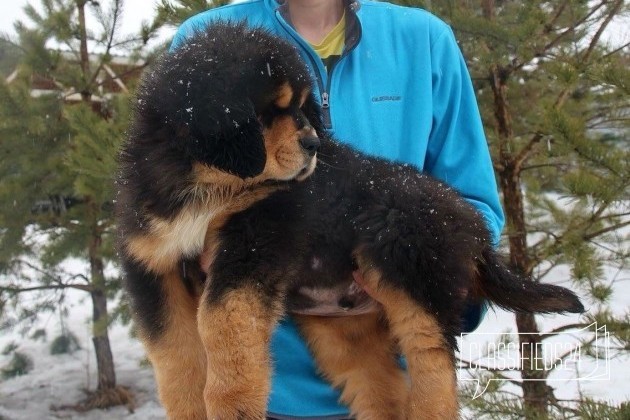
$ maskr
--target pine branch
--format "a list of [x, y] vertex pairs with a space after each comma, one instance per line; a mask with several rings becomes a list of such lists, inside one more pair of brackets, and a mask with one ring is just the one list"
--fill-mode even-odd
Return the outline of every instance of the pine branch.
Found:
[[555, 254], [562, 243], [564, 236], [554, 236], [554, 242], [548, 247], [544, 253], [537, 255], [530, 255], [529, 258], [530, 258], [529, 263], [526, 267], [527, 272], [532, 272], [533, 269], [539, 265], [544, 261], [548, 260], [550, 256]]
[[610, 203], [604, 203], [592, 214], [590, 218], [583, 222], [576, 224], [570, 223], [561, 234], [553, 234], [550, 232], [545, 232], [554, 238], [553, 243], [549, 245], [544, 253], [537, 255], [530, 255], [530, 261], [527, 268], [531, 270], [559, 251], [567, 235], [572, 235], [577, 231], [583, 232], [582, 237], [584, 241], [590, 241], [595, 238], [609, 232], [617, 230], [626, 226], [630, 225], [630, 221], [612, 225], [586, 235], [587, 230], [600, 221], [602, 217], [610, 218], [607, 216], [602, 216], [605, 211], [610, 205]]
[[[50, 280], [59, 284], [62, 284], [62, 281], [59, 276], [54, 276], [49, 272], [38, 266], [25, 260], [21, 259], [14, 260], [17, 264], [25, 266], [48, 278]], [[84, 280], [88, 284], [90, 283], [89, 279], [85, 275], [81, 274], [75, 274], [70, 277], [70, 279], [75, 279], [79, 278]]]
[[588, 61], [605, 30], [611, 22], [614, 17], [618, 14], [620, 9], [624, 2], [624, 0], [617, 0], [600, 26], [593, 37], [581, 61], [584, 62]]
[[19, 43], [17, 43], [12, 40], [7, 36], [6, 37], [3, 33], [0, 37], [1, 40], [6, 43], [12, 45], [10, 46], [19, 50], [25, 55], [28, 51]]
[[[590, 339], [586, 341], [581, 342], [573, 348], [567, 351], [554, 359], [558, 360], [563, 361], [583, 346], [588, 346], [594, 342], [598, 339], [597, 334]], [[558, 364], [559, 363], [552, 363], [551, 367], [545, 370], [545, 377], [548, 377], [550, 373], [554, 371], [558, 365], [562, 365], [562, 363]]]
[[525, 171], [543, 168], [549, 167], [566, 170], [574, 166], [568, 163], [558, 162], [556, 163], [549, 163], [539, 164], [524, 166], [521, 167], [521, 172], [525, 172]]
[[568, 324], [554, 329], [546, 333], [540, 333], [539, 336], [542, 340], [559, 335], [559, 334], [569, 330], [576, 329], [582, 329], [592, 324], [590, 323], [575, 323], [571, 324]]
[[[527, 144], [519, 152], [516, 157], [512, 160], [512, 164], [520, 171], [524, 163], [530, 156], [535, 146], [543, 140], [544, 136], [542, 133], [535, 133]], [[572, 90], [572, 86], [567, 86], [559, 93], [554, 103], [554, 109], [558, 110], [562, 108]], [[618, 11], [619, 7], [616, 7], [609, 15], [606, 21], [598, 28], [602, 30], [607, 26]], [[603, 2], [584, 18], [586, 19], [607, 2]], [[509, 74], [513, 72], [516, 69], [509, 66], [505, 71]], [[583, 61], [587, 60], [592, 52], [592, 50], [583, 56]], [[571, 30], [573, 30], [582, 23], [573, 24]], [[595, 46], [601, 36], [599, 32]], [[616, 6], [620, 6], [619, 3], [624, 0], [620, 0]], [[520, 67], [523, 67], [524, 62]]]
[[614, 255], [619, 258], [623, 258], [628, 256], [623, 252], [615, 250], [603, 244], [590, 240], [592, 241], [587, 241], [597, 247], [602, 249], [609, 253]]
[[111, 26], [109, 29], [107, 45], [106, 44], [105, 52], [102, 56], [103, 58], [101, 59], [97, 69], [93, 74], [88, 86], [92, 86], [96, 80], [105, 63], [105, 57], [109, 57], [112, 48], [118, 20], [120, 18], [121, 2], [120, 0], [115, 0], [113, 7], [113, 16]]
[[134, 44], [143, 41], [142, 37], [136, 37], [132, 36], [130, 37], [125, 39], [121, 41], [116, 42], [112, 44], [112, 48], [116, 48], [130, 44]]
[[536, 146], [542, 141], [545, 136], [541, 133], [536, 133], [530, 140], [521, 150], [518, 154], [513, 160], [513, 164], [517, 172], [520, 172], [522, 167], [524, 163], [530, 156]]
[[622, 228], [630, 225], [630, 220], [621, 223], [613, 225], [607, 227], [591, 233], [587, 235], [583, 235], [583, 239], [587, 241], [591, 241], [594, 238], [610, 232], [613, 231], [618, 230]]
[[[550, 273], [559, 265], [557, 264], [551, 264], [551, 266], [545, 270], [537, 274], [534, 281], [539, 282], [543, 279]], [[529, 269], [532, 270], [533, 270], [534, 267], [533, 267]]]
[[[548, 43], [540, 49], [534, 52], [531, 59], [522, 61], [518, 57], [512, 60], [512, 62], [508, 68], [510, 73], [520, 70], [534, 59], [545, 55], [553, 48], [557, 45], [568, 35], [575, 32], [578, 27], [586, 22], [600, 9], [608, 3], [604, 0], [593, 8], [590, 12], [567, 28]], [[552, 18], [552, 21], [556, 21], [560, 16], [559, 15]]]
[[0, 291], [12, 293], [21, 293], [42, 290], [71, 289], [75, 289], [85, 291], [90, 293], [94, 291], [94, 288], [85, 285], [75, 284], [59, 284], [55, 285], [38, 286], [26, 288], [12, 287], [0, 286]]
[[[150, 65], [150, 62], [146, 61], [144, 63], [136, 67], [131, 68], [128, 70], [121, 73], [117, 74], [117, 79], [122, 79], [123, 77], [128, 75], [136, 71], [141, 70], [145, 68]], [[109, 81], [105, 79], [93, 85], [96, 89], [97, 88], [103, 85]], [[76, 93], [73, 89], [65, 94], [63, 98], [65, 100], [73, 94]]]
[[544, 53], [557, 45], [565, 36], [574, 32], [580, 26], [585, 23], [593, 16], [603, 7], [608, 3], [608, 0], [603, 0], [588, 13], [580, 19], [575, 22], [569, 27], [567, 28], [555, 38], [547, 44], [543, 48], [541, 52], [539, 52], [539, 56], [545, 55]]
[[[464, 366], [459, 366], [460, 368], [475, 369], [480, 368], [486, 371], [491, 372], [496, 375], [502, 380], [512, 383], [518, 386], [522, 386], [522, 382], [518, 380], [510, 378], [502, 374], [503, 370], [495, 368], [490, 368], [490, 367], [477, 364], [473, 364], [472, 362], [462, 359], [458, 357], [458, 362]], [[520, 369], [513, 371], [520, 371]]]
[[495, 14], [494, 1], [492, 0], [482, 0], [481, 2], [481, 6], [483, 13], [483, 17], [489, 20], [494, 20]]
[[[579, 395], [580, 399], [558, 399], [554, 405], [561, 409], [565, 409], [575, 415], [575, 418], [587, 418], [591, 419], [598, 418], [611, 418], [604, 414], [599, 414], [599, 410], [604, 410], [604, 413], [608, 413], [611, 409], [615, 410], [619, 409], [615, 405], [605, 401], [599, 401], [589, 398], [581, 392]], [[584, 410], [572, 408], [571, 405], [583, 406], [585, 404], [596, 407], [596, 412], [590, 412], [590, 416], [586, 417]], [[617, 415], [613, 419], [622, 419], [627, 417], [622, 417], [621, 413], [613, 412]], [[628, 403], [621, 403], [620, 406], [621, 407]], [[561, 406], [560, 403], [566, 404], [566, 406]], [[593, 415], [599, 416], [594, 418]]]
[[[80, 62], [82, 73], [84, 80], [88, 80], [89, 66], [89, 59], [87, 41], [87, 35], [85, 11], [85, 7], [87, 0], [76, 0], [78, 10], [79, 22], [79, 30], [80, 52]], [[84, 101], [88, 101], [89, 99], [87, 92], [81, 92]]]
[[[576, 416], [580, 414], [580, 410], [573, 408], [569, 405], [565, 406], [561, 404], [564, 402], [568, 402], [571, 400], [567, 400], [559, 399], [561, 400], [556, 399], [556, 400], [552, 402], [550, 400], [550, 404], [555, 407], [562, 412], [563, 411], [568, 411], [572, 414]], [[579, 401], [582, 402], [584, 401]]]
[[493, 167], [495, 171], [495, 172], [502, 173], [506, 169], [505, 165], [502, 164], [497, 161], [499, 160], [493, 159]]
[[[94, 291], [94, 289], [90, 284], [89, 278], [82, 274], [75, 274], [68, 277], [65, 281], [36, 265], [27, 261], [20, 259], [14, 261], [20, 265], [24, 266], [42, 275], [54, 284], [29, 287], [24, 288], [11, 286], [0, 286], [0, 291], [3, 291], [11, 293], [19, 293], [43, 290], [74, 289], [85, 291], [90, 293]], [[81, 279], [85, 281], [85, 284], [71, 283], [67, 283], [72, 280]]]
[[617, 54], [617, 53], [626, 49], [630, 46], [630, 42], [628, 42], [623, 45], [613, 50], [606, 54], [601, 58], [606, 59], [613, 55]]
[[[597, 121], [593, 123], [586, 125], [586, 128], [592, 130], [603, 126], [605, 127], [603, 128], [615, 126], [611, 123], [626, 123], [630, 120], [627, 118], [613, 118], [603, 119], [595, 117], [593, 119]], [[610, 126], [606, 125], [608, 124], [612, 124]]]
[[544, 34], [548, 34], [552, 32], [553, 28], [564, 12], [564, 11], [570, 2], [572, 0], [565, 0], [558, 8], [557, 6], [556, 12], [550, 21], [544, 25], [545, 29], [543, 33]]
[[598, 220], [603, 216], [605, 211], [610, 207], [611, 203], [609, 202], [604, 202], [595, 210], [594, 210], [589, 219], [587, 223], [590, 227], [596, 220]]
[[622, 213], [616, 213], [610, 214], [603, 216], [599, 217], [600, 222], [602, 220], [612, 219], [620, 217], [630, 216], [630, 212], [626, 212]]

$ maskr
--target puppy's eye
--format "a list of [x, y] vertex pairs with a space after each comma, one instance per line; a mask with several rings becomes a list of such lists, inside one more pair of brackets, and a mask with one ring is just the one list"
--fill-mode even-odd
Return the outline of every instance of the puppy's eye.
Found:
[[283, 109], [275, 105], [275, 103], [271, 103], [264, 108], [264, 110], [260, 114], [259, 118], [262, 124], [267, 127], [271, 126], [273, 122], [277, 117], [281, 115], [285, 115], [289, 113], [288, 109]]

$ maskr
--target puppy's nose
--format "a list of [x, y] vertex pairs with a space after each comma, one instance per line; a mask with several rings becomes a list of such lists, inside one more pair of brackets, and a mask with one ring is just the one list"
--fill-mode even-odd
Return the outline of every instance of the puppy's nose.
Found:
[[320, 146], [320, 142], [319, 138], [315, 136], [308, 135], [303, 137], [299, 140], [302, 147], [310, 156], [314, 156]]

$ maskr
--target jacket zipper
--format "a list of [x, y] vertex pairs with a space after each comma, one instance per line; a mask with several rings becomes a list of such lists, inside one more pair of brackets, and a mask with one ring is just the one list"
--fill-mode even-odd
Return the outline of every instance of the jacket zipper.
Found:
[[[275, 11], [277, 19], [281, 25], [304, 51], [309, 58], [316, 77], [316, 81], [320, 92], [322, 115], [324, 127], [328, 130], [332, 130], [332, 123], [330, 109], [330, 90], [333, 71], [337, 64], [351, 52], [357, 45], [361, 37], [360, 25], [358, 28], [358, 35], [349, 49], [344, 48], [341, 57], [329, 68], [327, 75], [327, 83], [324, 87], [323, 78], [318, 63], [310, 52], [310, 48], [304, 45], [304, 41], [297, 34], [286, 22], [282, 16], [280, 10]], [[357, 19], [355, 15], [354, 19]], [[358, 24], [358, 19], [356, 23]]]
[[317, 62], [308, 49], [303, 43], [305, 43], [283, 18], [279, 9], [275, 10], [276, 18], [280, 24], [281, 27], [289, 34], [306, 54], [315, 73], [317, 86], [319, 90], [322, 103], [321, 103], [323, 122], [326, 129], [331, 129], [332, 127], [329, 108], [329, 100], [327, 91], [324, 85], [322, 76]]
[[329, 102], [328, 91], [327, 93], [326, 91], [321, 94], [321, 107], [324, 109], [329, 109]]

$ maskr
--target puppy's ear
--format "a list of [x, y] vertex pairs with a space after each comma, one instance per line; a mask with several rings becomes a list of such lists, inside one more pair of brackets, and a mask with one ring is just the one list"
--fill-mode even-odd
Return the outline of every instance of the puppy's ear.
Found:
[[231, 106], [222, 104], [220, 110], [215, 110], [204, 115], [195, 115], [194, 120], [179, 133], [176, 140], [193, 161], [198, 161], [214, 167], [242, 178], [253, 177], [260, 174], [264, 170], [266, 159], [266, 154], [262, 127], [255, 113], [252, 103], [250, 103]]

